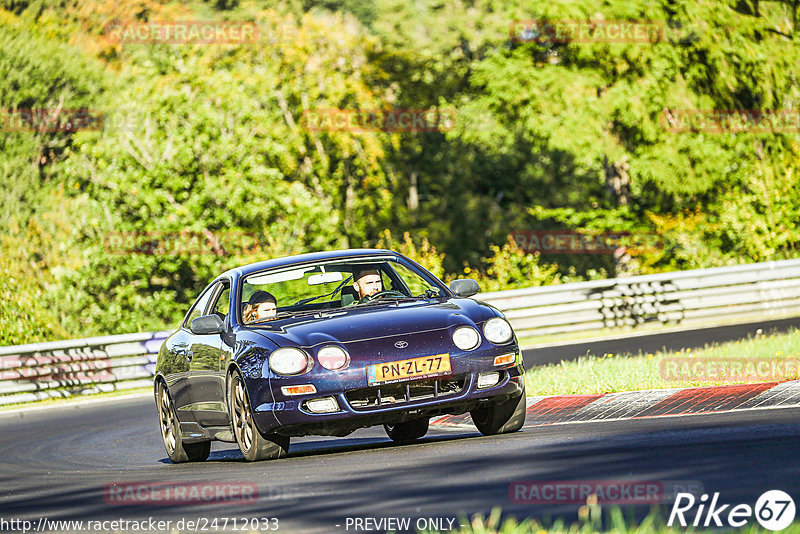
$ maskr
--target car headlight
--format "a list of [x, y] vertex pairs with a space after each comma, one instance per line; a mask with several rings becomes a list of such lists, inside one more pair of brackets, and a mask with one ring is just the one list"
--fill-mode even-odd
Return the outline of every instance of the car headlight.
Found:
[[463, 326], [456, 328], [452, 335], [454, 344], [460, 349], [466, 351], [475, 349], [480, 343], [480, 337], [478, 333], [474, 328], [467, 326]]
[[486, 338], [491, 342], [495, 344], [500, 344], [508, 342], [513, 337], [513, 331], [509, 323], [506, 320], [496, 317], [489, 320], [484, 324], [483, 331]]
[[334, 345], [328, 345], [319, 349], [317, 353], [317, 359], [322, 366], [326, 369], [334, 371], [344, 369], [349, 365], [350, 359], [349, 354], [341, 347]]
[[270, 369], [274, 372], [281, 375], [296, 375], [304, 373], [310, 370], [313, 366], [313, 360], [303, 351], [299, 349], [291, 347], [280, 348], [272, 352], [268, 360]]

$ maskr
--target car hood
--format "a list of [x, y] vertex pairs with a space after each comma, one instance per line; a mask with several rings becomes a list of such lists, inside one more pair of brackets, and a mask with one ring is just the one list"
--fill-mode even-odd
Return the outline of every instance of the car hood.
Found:
[[459, 325], [474, 325], [500, 315], [498, 311], [487, 304], [465, 298], [448, 298], [432, 300], [400, 301], [322, 311], [318, 314], [282, 319], [267, 323], [256, 330], [260, 334], [279, 346], [296, 346], [309, 347], [328, 342], [348, 343], [414, 333], [445, 329]]

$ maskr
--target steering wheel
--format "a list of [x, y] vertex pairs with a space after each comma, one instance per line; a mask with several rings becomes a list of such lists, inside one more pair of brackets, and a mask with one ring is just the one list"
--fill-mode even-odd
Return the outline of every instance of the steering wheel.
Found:
[[383, 298], [398, 297], [405, 298], [407, 295], [395, 290], [384, 290], [376, 293], [372, 295], [368, 295], [359, 300], [359, 303], [369, 302]]

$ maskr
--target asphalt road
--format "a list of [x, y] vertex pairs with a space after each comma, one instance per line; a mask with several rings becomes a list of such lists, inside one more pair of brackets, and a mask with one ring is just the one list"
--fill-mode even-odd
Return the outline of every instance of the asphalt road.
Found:
[[[530, 428], [506, 436], [484, 437], [469, 431], [434, 430], [418, 444], [397, 446], [389, 442], [381, 429], [364, 429], [346, 438], [309, 438], [293, 440], [287, 459], [247, 464], [232, 444], [215, 443], [207, 463], [175, 465], [168, 462], [161, 443], [152, 399], [142, 397], [0, 415], [0, 519], [138, 520], [152, 518], [176, 521], [203, 518], [246, 518], [277, 518], [281, 532], [356, 532], [356, 518], [386, 518], [435, 519], [445, 528], [475, 513], [487, 514], [496, 505], [506, 514], [522, 517], [577, 519], [578, 504], [519, 504], [510, 501], [509, 488], [515, 481], [567, 481], [584, 480], [695, 481], [708, 493], [719, 492], [721, 502], [754, 504], [759, 495], [768, 489], [784, 489], [800, 504], [800, 464], [796, 461], [800, 434], [800, 409], [774, 409], [712, 415], [699, 415], [597, 423], [579, 423]], [[206, 504], [167, 504], [137, 497], [135, 504], [114, 502], [111, 489], [130, 482], [182, 484], [234, 483], [257, 488], [255, 500]], [[634, 506], [635, 515], [644, 516], [648, 505]]]
[[526, 368], [573, 360], [588, 354], [600, 356], [606, 353], [618, 354], [625, 353], [636, 354], [640, 351], [645, 354], [664, 350], [677, 351], [683, 348], [702, 348], [707, 344], [727, 342], [754, 336], [759, 329], [766, 333], [775, 332], [784, 332], [792, 328], [800, 328], [800, 317], [784, 319], [671, 332], [651, 333], [644, 335], [594, 341], [578, 341], [565, 344], [523, 349], [523, 358]]

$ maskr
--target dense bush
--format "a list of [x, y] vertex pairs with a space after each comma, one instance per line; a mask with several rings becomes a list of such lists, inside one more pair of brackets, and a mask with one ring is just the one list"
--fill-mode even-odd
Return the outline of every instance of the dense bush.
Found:
[[[233, 1], [103, 3], [95, 0], [0, 2], [0, 110], [49, 109], [65, 119], [69, 110], [89, 108], [103, 118], [100, 131], [40, 127], [0, 132], [0, 214], [3, 273], [17, 283], [2, 304], [2, 343], [170, 327], [209, 279], [227, 267], [264, 258], [321, 249], [376, 246], [397, 248], [445, 279], [473, 276], [489, 291], [601, 277], [796, 257], [800, 240], [800, 148], [796, 131], [716, 133], [673, 127], [683, 110], [797, 110], [800, 104], [798, 35], [792, 2], [722, 3], [713, 0], [656, 2], [586, 0], [537, 4], [507, 0], [421, 2], [340, 0], [289, 0], [269, 8]], [[108, 23], [213, 19], [248, 21], [258, 25], [258, 42], [238, 44], [121, 44], [110, 37]], [[661, 246], [620, 254], [527, 255], [507, 239], [510, 232], [535, 229], [658, 234]], [[665, 29], [653, 42], [533, 42], [508, 35], [513, 20], [656, 21]], [[442, 130], [410, 133], [314, 131], [305, 120], [306, 112], [332, 108], [353, 110], [418, 109], [447, 111], [454, 121]]]

